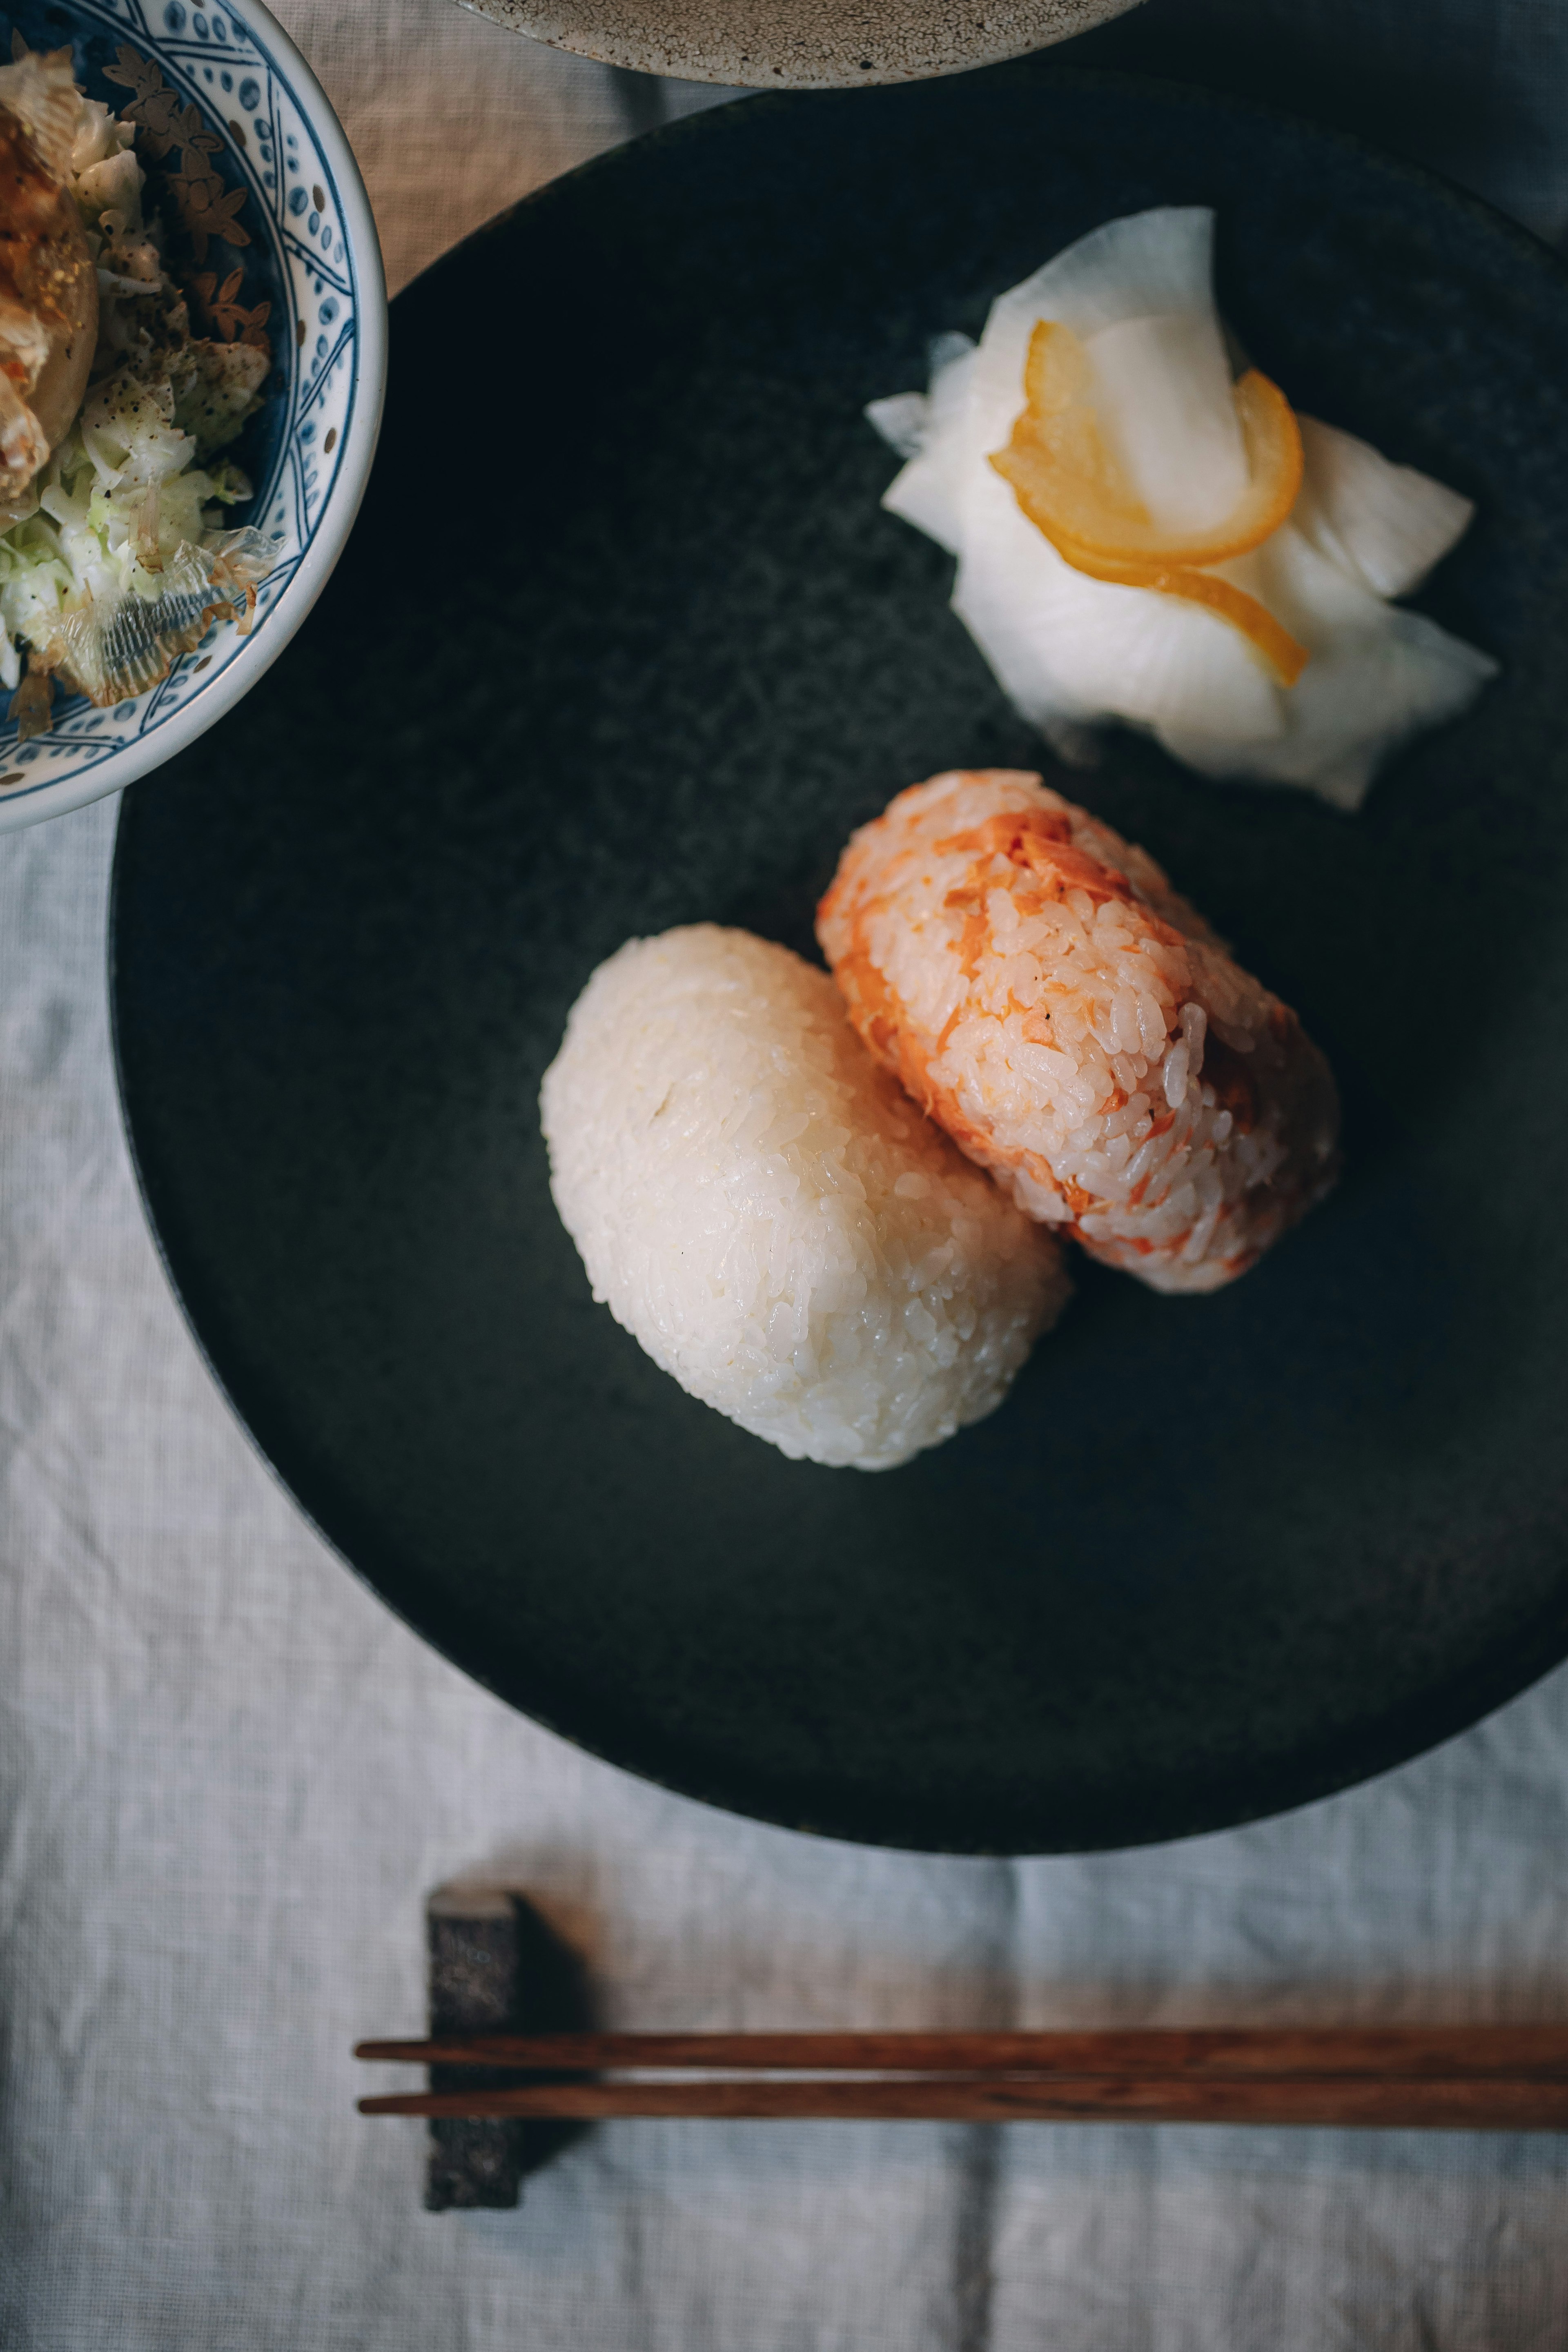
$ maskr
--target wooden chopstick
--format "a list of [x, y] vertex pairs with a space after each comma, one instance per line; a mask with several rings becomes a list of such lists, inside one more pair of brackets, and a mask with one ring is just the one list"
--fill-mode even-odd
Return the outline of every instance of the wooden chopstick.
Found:
[[1462, 2080], [1201, 2077], [1086, 2077], [1029, 2080], [1005, 2076], [883, 2080], [713, 2080], [693, 2083], [559, 2082], [506, 2089], [394, 2095], [361, 2100], [359, 2111], [366, 2115], [434, 2117], [670, 2118], [1005, 2121], [1106, 2121], [1529, 2131], [1568, 2131], [1568, 2083], [1477, 2077]]
[[[779, 2119], [1079, 2120], [1568, 2131], [1568, 2026], [1510, 2027], [1170, 2029], [1089, 2032], [484, 2034], [360, 2042], [354, 2055], [371, 2061], [528, 2070], [558, 2079], [364, 2098], [359, 2111], [374, 2116], [592, 2119], [637, 2116]], [[696, 2080], [624, 2080], [627, 2070], [722, 2070]]]
[[1384, 2081], [1514, 2078], [1568, 2082], [1568, 2026], [1396, 2028], [1149, 2029], [1037, 2032], [628, 2032], [446, 2035], [425, 2039], [362, 2041], [353, 2053], [362, 2060], [422, 2064], [504, 2066], [567, 2073], [648, 2068], [976, 2074], [1010, 2074], [1159, 2079], [1167, 2077], [1369, 2078]]

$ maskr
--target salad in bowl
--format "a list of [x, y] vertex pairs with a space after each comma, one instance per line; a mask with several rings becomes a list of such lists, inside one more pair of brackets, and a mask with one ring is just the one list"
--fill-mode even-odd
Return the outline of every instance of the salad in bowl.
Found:
[[206, 11], [167, 0], [158, 43], [110, 5], [48, 9], [48, 47], [19, 24], [0, 84], [0, 830], [117, 790], [182, 748], [239, 697], [280, 649], [318, 593], [351, 526], [374, 450], [384, 368], [384, 298], [374, 227], [347, 143], [302, 62], [259, 7]]

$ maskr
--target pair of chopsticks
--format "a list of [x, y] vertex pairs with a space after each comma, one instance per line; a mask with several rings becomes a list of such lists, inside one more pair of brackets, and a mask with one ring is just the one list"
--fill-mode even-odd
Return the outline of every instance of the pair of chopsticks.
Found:
[[406, 2116], [604, 2119], [632, 2116], [780, 2119], [1075, 2120], [1568, 2131], [1568, 2026], [1372, 2029], [1141, 2030], [1089, 2032], [634, 2033], [481, 2034], [360, 2042], [354, 2056], [371, 2062], [515, 2069], [556, 2077], [508, 2085], [362, 2098], [360, 2113]]

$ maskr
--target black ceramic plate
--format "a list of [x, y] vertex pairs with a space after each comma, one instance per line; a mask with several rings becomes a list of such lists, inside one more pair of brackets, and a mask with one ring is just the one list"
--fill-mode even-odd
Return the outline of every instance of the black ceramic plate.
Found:
[[[226, 1392], [306, 1511], [395, 1610], [507, 1699], [612, 1759], [722, 1805], [858, 1839], [949, 1849], [1051, 1850], [1148, 1842], [1291, 1806], [1413, 1754], [1517, 1690], [1568, 1650], [1568, 1247], [1562, 1210], [1568, 950], [1562, 854], [1568, 808], [1568, 278], [1549, 254], [1470, 202], [1346, 142], [1236, 104], [1037, 65], [898, 90], [752, 100], [638, 142], [546, 191], [452, 254], [396, 302], [387, 427], [363, 520], [309, 628], [228, 721], [127, 801], [119, 842], [112, 959], [123, 1097], [150, 1211], [186, 1310]], [[687, 1397], [598, 1308], [549, 1201], [535, 1096], [574, 993], [626, 935], [710, 918], [809, 947], [813, 905], [847, 832], [904, 783], [954, 762], [1041, 763], [946, 604], [945, 559], [877, 506], [894, 463], [859, 417], [864, 401], [918, 382], [930, 331], [980, 326], [989, 298], [1096, 223], [1166, 200], [1217, 206], [1222, 303], [1250, 352], [1301, 404], [1475, 495], [1480, 520], [1430, 595], [1432, 610], [1507, 665], [1476, 714], [1403, 760], [1353, 820], [1298, 796], [1203, 784], [1129, 738], [1075, 792], [1158, 855], [1330, 1050], [1347, 1100], [1348, 1174], [1336, 1198], [1258, 1270], [1217, 1297], [1172, 1301], [1085, 1266], [1078, 1302], [994, 1419], [890, 1475], [795, 1465]]]

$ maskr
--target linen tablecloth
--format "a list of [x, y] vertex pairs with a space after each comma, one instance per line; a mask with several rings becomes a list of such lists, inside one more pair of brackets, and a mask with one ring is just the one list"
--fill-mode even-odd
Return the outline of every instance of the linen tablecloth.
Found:
[[[1559, 1673], [1463, 1738], [1363, 1790], [1257, 1828], [1136, 1853], [1010, 1864], [884, 1854], [761, 1828], [668, 1796], [586, 1758], [483, 1695], [396, 1622], [306, 1528], [216, 1395], [171, 1297], [136, 1202], [111, 1083], [103, 929], [113, 804], [0, 840], [0, 1893], [6, 2069], [0, 2341], [35, 2352], [1559, 2352], [1568, 2342], [1568, 2147], [1551, 2138], [1044, 2126], [615, 2125], [595, 2131], [530, 2185], [516, 2213], [426, 2215], [421, 2125], [358, 2120], [354, 2036], [420, 2030], [425, 1898], [454, 1879], [522, 1886], [589, 1961], [605, 2021], [656, 2026], [1568, 2019], [1568, 1673]], [[1568, 224], [1568, 6], [1482, 0], [1153, 0], [1078, 53], [1260, 89], [1445, 165], [1550, 236]], [[530, 45], [437, 0], [294, 0], [283, 11], [339, 104], [367, 173], [395, 287], [466, 227], [588, 152], [724, 93], [648, 83]]]

